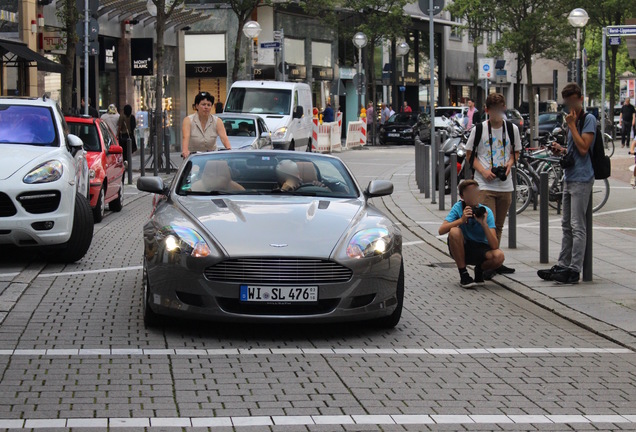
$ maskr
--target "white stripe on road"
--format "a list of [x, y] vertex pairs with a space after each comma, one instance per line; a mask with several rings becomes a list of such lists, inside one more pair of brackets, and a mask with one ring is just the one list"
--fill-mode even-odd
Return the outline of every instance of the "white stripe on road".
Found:
[[43, 273], [38, 275], [37, 277], [57, 277], [77, 275], [84, 274], [92, 274], [108, 272], [127, 271], [137, 270], [142, 269], [142, 266], [131, 266], [127, 267], [109, 268], [101, 269], [87, 270], [66, 272], [48, 273]]
[[424, 243], [424, 241], [422, 240], [417, 240], [419, 241], [415, 241], [403, 242], [402, 245], [404, 246], [408, 246], [420, 244]]
[[0, 428], [66, 428], [77, 427], [92, 428], [167, 427], [245, 427], [264, 426], [351, 425], [421, 425], [442, 424], [455, 425], [478, 424], [556, 424], [561, 425], [583, 423], [591, 424], [598, 423], [610, 424], [623, 423], [636, 424], [636, 414], [580, 414], [582, 413], [571, 414], [547, 415], [543, 414], [515, 415], [491, 414], [431, 415], [423, 414], [343, 415], [257, 416], [209, 417], [147, 417], [125, 418], [55, 418], [23, 419], [0, 419]]
[[166, 355], [191, 357], [196, 356], [206, 357], [215, 356], [268, 355], [383, 355], [394, 356], [401, 355], [430, 356], [487, 355], [538, 355], [571, 354], [575, 355], [586, 354], [636, 354], [636, 352], [626, 348], [587, 348], [565, 347], [546, 347], [464, 348], [319, 348], [302, 348], [298, 347], [278, 348], [264, 348], [214, 348], [210, 349], [196, 348], [75, 348], [31, 349], [0, 349], [0, 357], [7, 356], [34, 357], [45, 356], [146, 356]]
[[632, 212], [636, 211], [636, 208], [628, 208], [626, 209], [622, 209], [609, 211], [593, 213], [593, 215], [594, 217], [612, 214], [628, 212]]

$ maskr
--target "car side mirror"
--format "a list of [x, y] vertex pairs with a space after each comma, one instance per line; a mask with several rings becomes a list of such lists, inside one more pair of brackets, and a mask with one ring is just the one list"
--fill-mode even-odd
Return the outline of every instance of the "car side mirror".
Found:
[[378, 197], [390, 195], [394, 192], [394, 186], [392, 182], [385, 180], [374, 180], [369, 183], [367, 188], [364, 192], [365, 197], [368, 198]]
[[109, 148], [108, 153], [111, 154], [123, 154], [123, 149], [121, 146], [117, 145], [111, 145]]
[[141, 191], [159, 194], [165, 194], [165, 189], [162, 177], [150, 176], [148, 177], [139, 177], [137, 180], [137, 190]]
[[297, 119], [302, 118], [304, 112], [303, 111], [303, 107], [299, 105], [296, 108], [294, 111], [293, 116], [294, 119], [299, 118]]
[[77, 136], [73, 134], [68, 134], [67, 137], [67, 145], [70, 152], [74, 157], [78, 151], [83, 149], [84, 148], [84, 144], [82, 140]]
[[262, 131], [260, 137], [263, 138], [268, 138], [270, 137], [270, 133], [266, 131]]

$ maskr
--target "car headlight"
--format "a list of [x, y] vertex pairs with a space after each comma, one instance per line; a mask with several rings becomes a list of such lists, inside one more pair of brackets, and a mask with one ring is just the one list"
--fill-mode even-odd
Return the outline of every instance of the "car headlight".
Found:
[[207, 243], [199, 233], [192, 229], [185, 227], [171, 226], [165, 228], [159, 232], [160, 241], [162, 241], [166, 250], [173, 253], [183, 253], [188, 254], [196, 258], [206, 257], [210, 255], [211, 251]]
[[280, 127], [282, 128], [278, 128], [272, 135], [272, 139], [276, 140], [280, 140], [284, 139], [285, 135], [286, 135], [287, 129], [286, 127]]
[[50, 160], [39, 165], [32, 170], [23, 178], [23, 182], [29, 184], [48, 183], [56, 181], [62, 177], [63, 171], [63, 166], [61, 162], [56, 160]]
[[413, 129], [411, 128], [406, 128], [408, 129], [404, 129], [403, 132], [403, 133], [407, 134], [411, 134], [413, 133]]
[[372, 228], [357, 232], [351, 239], [347, 247], [347, 256], [351, 258], [362, 258], [371, 257], [383, 254], [389, 247], [392, 241], [392, 237], [387, 229], [383, 228]]

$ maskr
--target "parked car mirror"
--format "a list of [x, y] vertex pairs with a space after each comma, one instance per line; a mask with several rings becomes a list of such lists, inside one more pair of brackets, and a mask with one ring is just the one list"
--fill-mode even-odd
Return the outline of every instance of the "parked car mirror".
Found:
[[266, 131], [262, 131], [260, 137], [263, 138], [268, 138], [270, 137], [270, 133]]
[[302, 118], [303, 114], [303, 107], [299, 105], [296, 108], [294, 111], [293, 116], [294, 119], [298, 118]]
[[68, 146], [72, 149], [78, 149], [83, 148], [84, 144], [82, 140], [77, 136], [73, 134], [68, 134], [67, 136], [67, 140]]
[[365, 197], [368, 198], [390, 195], [393, 193], [394, 187], [393, 183], [389, 181], [385, 180], [374, 180], [369, 183], [367, 188], [364, 193]]
[[111, 145], [109, 148], [108, 153], [111, 154], [123, 154], [123, 149], [121, 146], [117, 145]]
[[148, 177], [139, 177], [137, 180], [137, 189], [141, 191], [159, 194], [165, 194], [165, 189], [163, 181], [161, 177], [150, 176]]

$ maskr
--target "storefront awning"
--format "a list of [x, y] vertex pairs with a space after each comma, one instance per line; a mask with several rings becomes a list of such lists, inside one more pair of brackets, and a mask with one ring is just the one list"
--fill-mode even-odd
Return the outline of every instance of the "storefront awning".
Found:
[[[149, 14], [147, 7], [147, 0], [101, 0], [97, 15], [109, 19], [116, 19], [121, 21], [126, 20], [135, 20], [141, 25], [146, 26], [154, 24], [157, 18]], [[179, 29], [204, 20], [208, 19], [210, 15], [200, 10], [181, 8], [174, 11], [166, 23], [166, 30], [173, 27]]]
[[53, 61], [30, 49], [27, 45], [22, 42], [4, 39], [0, 39], [0, 53], [5, 57], [9, 52], [21, 60], [29, 63], [34, 62], [37, 64], [37, 69], [45, 72], [62, 73], [63, 69], [62, 65]]

